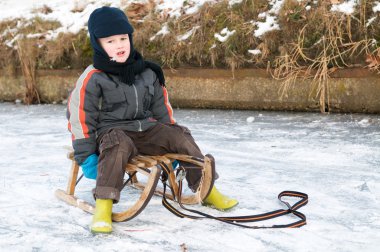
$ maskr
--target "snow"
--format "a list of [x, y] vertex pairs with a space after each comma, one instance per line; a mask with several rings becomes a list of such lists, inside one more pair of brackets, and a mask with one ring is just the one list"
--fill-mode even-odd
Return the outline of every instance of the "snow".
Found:
[[[116, 0], [84, 1], [86, 0], [78, 1], [50, 0], [42, 0], [38, 1], [32, 0], [20, 0], [16, 1], [6, 0], [0, 0], [0, 4], [2, 8], [0, 10], [0, 20], [19, 18], [24, 18], [28, 19], [33, 17], [36, 15], [41, 15], [41, 19], [42, 18], [49, 20], [57, 20], [64, 24], [73, 24], [73, 21], [77, 22], [80, 20], [78, 14], [71, 11], [77, 8], [84, 8], [85, 14], [89, 15], [90, 12], [96, 8], [107, 4], [107, 5], [115, 7], [120, 7], [120, 1]], [[38, 9], [42, 8], [44, 6], [49, 7], [53, 12], [46, 14], [38, 13]], [[87, 22], [88, 17], [87, 15], [86, 20]]]
[[280, 28], [277, 22], [277, 18], [273, 16], [267, 15], [266, 15], [264, 23], [259, 21], [257, 22], [253, 22], [257, 25], [257, 29], [254, 32], [254, 36], [256, 37], [260, 37], [266, 33], [273, 30], [279, 30]]
[[379, 12], [380, 12], [380, 2], [375, 2], [374, 4], [373, 11], [374, 13]]
[[248, 50], [248, 53], [255, 55], [257, 55], [261, 54], [261, 50], [259, 49], [254, 49], [252, 50]]
[[258, 16], [259, 19], [264, 19], [267, 15], [267, 13], [265, 12], [261, 13], [259, 13]]
[[[178, 122], [189, 127], [203, 152], [213, 154], [216, 159], [216, 166], [220, 177], [216, 183], [220, 191], [238, 199], [240, 203], [236, 209], [226, 213], [200, 206], [192, 207], [213, 215], [237, 215], [256, 214], [285, 207], [277, 199], [277, 194], [284, 190], [297, 190], [309, 194], [309, 204], [299, 210], [307, 216], [308, 224], [300, 229], [262, 230], [249, 230], [210, 220], [194, 220], [177, 218], [162, 206], [160, 197], [154, 196], [142, 213], [130, 221], [113, 224], [114, 232], [110, 235], [93, 235], [88, 231], [92, 216], [55, 198], [54, 191], [59, 188], [66, 189], [71, 162], [65, 157], [71, 142], [65, 117], [65, 105], [41, 105], [25, 106], [21, 104], [0, 103], [0, 246], [2, 251], [179, 251], [192, 251], [378, 251], [380, 246], [380, 116], [360, 114], [334, 114], [243, 111], [199, 110], [174, 109], [174, 113]], [[92, 202], [91, 190], [95, 181], [83, 179], [78, 186], [77, 191], [81, 199]], [[123, 190], [121, 204], [130, 202], [138, 196], [136, 190], [128, 189]], [[284, 223], [294, 221], [294, 218], [281, 218], [271, 223]], [[246, 120], [251, 117], [256, 118], [252, 123]]]
[[237, 30], [234, 30], [230, 31], [226, 26], [220, 33], [219, 35], [219, 33], [215, 33], [214, 36], [218, 41], [223, 42], [227, 41], [229, 37], [233, 35], [236, 31]]
[[331, 11], [341, 12], [346, 14], [349, 15], [353, 14], [358, 1], [356, 0], [347, 0], [349, 1], [345, 1], [339, 4], [333, 4], [331, 8]]
[[373, 21], [376, 21], [374, 20], [378, 17], [373, 17], [369, 19], [368, 20], [366, 24], [366, 28], [367, 27], [371, 25]]
[[[148, 1], [131, 1], [109, 0], [94, 1], [86, 0], [79, 1], [47, 0], [36, 1], [24, 0], [15, 1], [7, 0], [0, 0], [0, 21], [11, 19], [20, 18], [31, 19], [37, 16], [45, 20], [59, 21], [62, 25], [57, 29], [48, 31], [45, 35], [46, 39], [50, 40], [54, 40], [61, 32], [66, 33], [77, 33], [83, 29], [87, 29], [86, 27], [89, 16], [93, 10], [106, 5], [119, 8], [124, 7], [133, 2], [139, 2], [143, 3]], [[157, 0], [156, 11], [168, 14], [169, 16], [178, 17], [183, 13], [189, 14], [197, 12], [200, 6], [207, 2], [216, 2], [209, 0], [195, 0], [191, 1], [181, 0]], [[51, 13], [43, 14], [36, 10], [40, 9], [45, 6], [49, 7], [52, 11]], [[14, 46], [14, 40], [8, 41], [5, 43], [10, 47]], [[166, 29], [163, 27], [164, 30], [158, 35], [165, 35]], [[27, 24], [20, 23], [18, 29]], [[83, 9], [83, 11], [74, 11], [78, 9]], [[32, 35], [25, 34], [28, 36], [34, 36]], [[13, 30], [14, 34], [17, 31]]]
[[264, 35], [266, 33], [274, 30], [278, 30], [281, 28], [280, 27], [277, 22], [277, 16], [284, 2], [283, 0], [271, 0], [269, 3], [272, 7], [269, 11], [265, 12], [259, 13], [258, 18], [260, 19], [264, 19], [265, 17], [265, 21], [252, 21], [250, 22], [258, 28], [254, 31], [254, 36], [256, 37], [260, 37]]
[[283, 0], [273, 0], [269, 1], [269, 3], [272, 7], [271, 10], [268, 11], [268, 13], [277, 15], [279, 12], [282, 6], [285, 1]]
[[186, 0], [165, 0], [167, 1], [163, 1], [163, 2], [157, 9], [162, 11], [167, 10], [168, 10], [168, 14], [170, 14], [170, 16], [175, 16], [179, 17], [181, 14], [181, 9], [183, 5]]
[[241, 3], [243, 0], [229, 0], [229, 6], [233, 6], [233, 5]]
[[[87, 21], [90, 14], [93, 10], [102, 6], [107, 5], [115, 7], [124, 7], [133, 2], [147, 3], [146, 0], [135, 1], [129, 0], [124, 1], [108, 0], [95, 1], [85, 0], [78, 1], [48, 0], [35, 1], [25, 0], [14, 1], [8, 0], [0, 0], [0, 21], [8, 19], [20, 18], [31, 19], [37, 16], [45, 20], [52, 20], [61, 22], [61, 27], [49, 31], [44, 34], [24, 34], [29, 37], [38, 36], [44, 37], [49, 40], [54, 40], [61, 32], [66, 33], [77, 33], [81, 30], [86, 28]], [[191, 14], [196, 13], [203, 4], [208, 3], [215, 3], [218, 1], [212, 0], [156, 0], [156, 11], [172, 17], [178, 18], [183, 14]], [[266, 13], [260, 13], [259, 18], [265, 18], [264, 22], [251, 21], [258, 27], [254, 32], [254, 36], [259, 37], [271, 30], [280, 29], [279, 25], [277, 24], [276, 17], [284, 1], [282, 0], [271, 0], [269, 4], [273, 7]], [[217, 33], [213, 36], [219, 41], [224, 43], [235, 31], [228, 33]], [[149, 39], [152, 41], [158, 36], [167, 34], [170, 32], [165, 22], [160, 31], [154, 36]], [[19, 37], [15, 28], [11, 28], [12, 32], [17, 37], [4, 43], [10, 47], [15, 47], [15, 42]], [[193, 27], [189, 32], [177, 37], [177, 41], [182, 41], [190, 37], [197, 28]], [[44, 14], [35, 11], [45, 6], [49, 7], [53, 12]], [[243, 2], [240, 0], [229, 0], [229, 6]], [[25, 24], [20, 22], [18, 28], [27, 25], [28, 21]], [[79, 9], [84, 11], [73, 11]]]
[[218, 1], [216, 0], [193, 0], [191, 1], [186, 1], [186, 2], [191, 5], [188, 8], [186, 5], [185, 10], [185, 14], [186, 14], [190, 15], [198, 12], [201, 6], [205, 4], [206, 3], [215, 3]]
[[[40, 1], [20, 1], [0, 0], [0, 20], [19, 18], [31, 19], [34, 17], [39, 17], [45, 20], [58, 21], [62, 24], [58, 29], [49, 31], [46, 35], [46, 39], [55, 39], [59, 33], [72, 33], [76, 34], [86, 26], [88, 18], [92, 11], [107, 4], [113, 7], [120, 7], [120, 1], [113, 0], [91, 1], [84, 1], [88, 4], [82, 3], [78, 5], [77, 1], [66, 1], [60, 0], [50, 1], [46, 0]], [[52, 11], [51, 13], [43, 14], [35, 11], [44, 6], [48, 6]], [[76, 8], [85, 6], [82, 12], [71, 12]]]
[[165, 12], [170, 15], [168, 16], [175, 17], [180, 17], [183, 13], [187, 14], [191, 14], [196, 13], [199, 9], [199, 7], [208, 2], [217, 2], [214, 0], [189, 0], [191, 1], [185, 0], [164, 0], [162, 1], [160, 0], [155, 2], [159, 4], [157, 5], [156, 10]]
[[165, 23], [162, 27], [160, 31], [158, 31], [155, 35], [150, 38], [150, 41], [152, 41], [158, 36], [164, 36], [170, 33], [169, 30], [167, 23]]
[[246, 121], [249, 123], [252, 123], [255, 119], [255, 117], [249, 116], [251, 117], [247, 117]]
[[199, 26], [194, 26], [193, 28], [184, 34], [182, 35], [177, 36], [177, 41], [182, 41], [186, 40], [191, 36], [192, 36], [195, 31], [201, 27]]

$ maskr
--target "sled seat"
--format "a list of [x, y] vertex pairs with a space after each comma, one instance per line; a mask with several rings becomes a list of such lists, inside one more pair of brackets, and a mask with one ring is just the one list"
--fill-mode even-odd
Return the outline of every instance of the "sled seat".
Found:
[[[179, 154], [168, 154], [161, 156], [147, 156], [139, 155], [132, 159], [130, 163], [124, 168], [128, 178], [123, 185], [132, 187], [141, 190], [140, 198], [124, 211], [120, 212], [113, 212], [112, 219], [117, 222], [130, 220], [138, 215], [147, 205], [154, 194], [162, 196], [164, 192], [157, 185], [162, 173], [162, 167], [164, 166], [169, 169], [168, 179], [171, 190], [165, 193], [166, 198], [173, 200], [178, 200], [178, 182], [172, 165], [175, 160], [188, 163], [192, 165], [196, 168], [202, 169], [202, 179], [201, 185], [196, 193], [188, 195], [181, 195], [181, 204], [197, 204], [207, 196], [213, 184], [213, 172], [210, 159], [206, 156], [202, 159], [196, 158], [191, 156]], [[71, 150], [67, 155], [72, 161], [72, 163], [66, 190], [57, 189], [55, 192], [56, 197], [71, 205], [75, 206], [89, 213], [93, 214], [95, 209], [94, 205], [76, 197], [75, 192], [75, 188], [83, 176], [83, 174], [78, 180], [79, 166], [74, 159], [74, 154]], [[143, 182], [138, 180], [138, 174], [146, 177]]]

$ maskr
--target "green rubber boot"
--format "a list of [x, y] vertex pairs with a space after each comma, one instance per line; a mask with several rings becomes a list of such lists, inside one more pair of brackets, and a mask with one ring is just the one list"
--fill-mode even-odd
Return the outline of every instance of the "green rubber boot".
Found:
[[111, 199], [96, 199], [96, 201], [95, 214], [94, 214], [91, 226], [91, 232], [94, 233], [111, 233], [112, 231], [112, 212], [113, 200]]
[[222, 194], [217, 190], [215, 186], [214, 186], [211, 191], [209, 195], [203, 200], [202, 204], [208, 206], [210, 206], [217, 209], [217, 210], [224, 211], [228, 210], [238, 205], [238, 201]]

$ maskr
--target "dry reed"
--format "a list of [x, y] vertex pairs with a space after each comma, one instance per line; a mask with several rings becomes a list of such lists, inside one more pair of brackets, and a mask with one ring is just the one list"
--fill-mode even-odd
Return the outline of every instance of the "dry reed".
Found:
[[20, 62], [23, 75], [25, 83], [26, 90], [24, 98], [24, 103], [28, 105], [36, 103], [40, 103], [40, 99], [39, 94], [36, 87], [36, 50], [32, 48], [35, 47], [30, 41], [22, 40], [17, 40], [17, 51]]

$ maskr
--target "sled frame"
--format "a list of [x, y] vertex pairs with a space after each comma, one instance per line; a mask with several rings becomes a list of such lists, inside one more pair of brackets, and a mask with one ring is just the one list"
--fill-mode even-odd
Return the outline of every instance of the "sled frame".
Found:
[[[112, 220], [116, 222], [127, 221], [132, 219], [142, 212], [147, 205], [154, 194], [162, 196], [164, 193], [163, 189], [157, 187], [162, 171], [161, 167], [164, 165], [169, 169], [168, 179], [171, 192], [166, 190], [165, 197], [171, 200], [178, 200], [179, 193], [178, 190], [178, 182], [172, 164], [175, 160], [192, 164], [202, 170], [202, 175], [201, 184], [199, 189], [195, 194], [181, 196], [181, 203], [190, 205], [200, 203], [209, 193], [213, 184], [213, 173], [210, 159], [206, 156], [202, 159], [196, 158], [191, 156], [179, 154], [168, 154], [161, 156], [147, 156], [139, 155], [133, 158], [129, 164], [125, 167], [125, 171], [129, 177], [127, 185], [128, 186], [141, 190], [140, 198], [130, 207], [123, 212], [112, 212]], [[72, 161], [68, 182], [66, 190], [58, 189], [55, 192], [55, 196], [59, 199], [71, 205], [79, 208], [89, 213], [94, 214], [95, 206], [88, 202], [78, 198], [75, 194], [75, 190], [78, 182], [79, 166], [74, 159], [73, 151], [67, 154]], [[147, 182], [139, 182], [136, 173], [141, 174], [147, 177]]]

